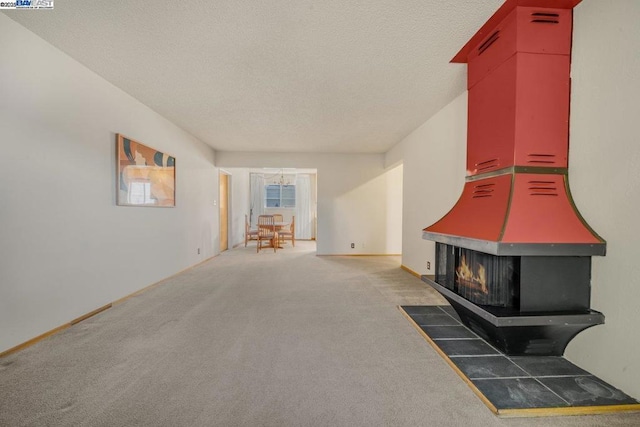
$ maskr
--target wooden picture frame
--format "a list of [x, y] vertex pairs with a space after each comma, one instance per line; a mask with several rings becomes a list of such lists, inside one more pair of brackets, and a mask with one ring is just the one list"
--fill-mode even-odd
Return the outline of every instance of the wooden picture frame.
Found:
[[117, 164], [117, 205], [122, 206], [167, 207], [175, 207], [175, 157], [166, 154], [125, 136], [117, 133], [116, 138]]

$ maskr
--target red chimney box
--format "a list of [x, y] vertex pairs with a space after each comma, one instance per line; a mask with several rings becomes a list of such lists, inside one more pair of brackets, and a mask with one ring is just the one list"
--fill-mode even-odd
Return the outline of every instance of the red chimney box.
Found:
[[576, 209], [569, 190], [568, 177], [568, 160], [572, 10], [581, 0], [508, 0], [453, 58], [452, 62], [468, 63], [468, 130], [466, 183], [459, 201], [445, 217], [423, 230], [423, 238], [496, 255], [605, 255], [606, 243], [587, 224]]

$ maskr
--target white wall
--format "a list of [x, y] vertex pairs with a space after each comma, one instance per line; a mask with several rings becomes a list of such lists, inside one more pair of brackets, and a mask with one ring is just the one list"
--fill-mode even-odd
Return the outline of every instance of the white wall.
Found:
[[[355, 254], [400, 254], [402, 238], [402, 167], [396, 167], [336, 197], [332, 202], [332, 210], [340, 220], [333, 222], [332, 234], [337, 241], [334, 249], [336, 253]], [[351, 248], [350, 244], [354, 242], [355, 248]]]
[[386, 235], [387, 253], [396, 254], [402, 254], [402, 248], [403, 192], [403, 166], [401, 164], [385, 173], [384, 177], [386, 180], [387, 195], [386, 212]]
[[[2, 150], [0, 165], [0, 351], [4, 351], [113, 301], [165, 278], [215, 254], [218, 247], [218, 212], [213, 202], [218, 198], [218, 179], [212, 150], [5, 16], [0, 14], [0, 143]], [[177, 208], [116, 207], [115, 133], [121, 133], [177, 157]]]
[[[638, 141], [637, 121], [640, 116], [640, 50], [640, 3], [635, 0], [585, 0], [575, 9], [572, 75], [572, 92], [569, 165], [572, 194], [581, 213], [587, 221], [608, 243], [607, 257], [593, 257], [591, 307], [606, 314], [606, 324], [580, 333], [569, 345], [565, 354], [567, 358], [633, 396], [640, 397], [640, 337], [636, 330], [640, 322], [640, 252], [638, 214], [640, 207], [640, 147]], [[434, 258], [433, 243], [421, 241], [421, 229], [437, 220], [449, 210], [457, 200], [464, 182], [467, 107], [465, 94], [451, 103], [386, 154], [385, 163], [390, 165], [404, 160], [404, 203], [403, 264], [419, 273], [426, 273], [426, 261]]]
[[[401, 191], [396, 180], [384, 178], [384, 174], [388, 172], [383, 166], [383, 156], [378, 154], [335, 154], [217, 152], [217, 165], [227, 168], [312, 168], [317, 170], [317, 253], [322, 255], [335, 254], [378, 254], [397, 253], [399, 245], [387, 242], [387, 204], [391, 193]], [[401, 234], [401, 224], [395, 223], [398, 228], [390, 234]], [[351, 241], [357, 245], [355, 249], [350, 248]], [[392, 189], [390, 183], [396, 183]]]
[[572, 67], [572, 93], [569, 166], [572, 193], [580, 211], [587, 221], [607, 242], [607, 256], [593, 258], [592, 277], [592, 307], [606, 315], [606, 324], [592, 328], [580, 334], [570, 344], [566, 353], [570, 359], [640, 399], [640, 334], [636, 331], [640, 321], [640, 229], [638, 221], [640, 209], [640, 146], [638, 135], [638, 120], [640, 116], [640, 2], [633, 0], [586, 0], [575, 9]]
[[[465, 93], [452, 102], [390, 150], [385, 157], [385, 164], [394, 164], [403, 161], [403, 193], [402, 264], [419, 274], [433, 273], [433, 261], [435, 253], [435, 244], [422, 239], [422, 229], [436, 222], [450, 210], [458, 199], [462, 191], [465, 174], [467, 97]], [[431, 261], [431, 272], [426, 269], [427, 261]]]

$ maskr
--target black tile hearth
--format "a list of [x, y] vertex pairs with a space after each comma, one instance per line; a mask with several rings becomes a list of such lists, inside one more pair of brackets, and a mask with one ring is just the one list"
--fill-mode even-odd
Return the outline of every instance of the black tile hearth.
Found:
[[497, 356], [456, 357], [450, 359], [469, 379], [474, 380], [497, 378], [527, 377], [527, 373], [506, 357], [499, 355]]
[[453, 307], [449, 305], [447, 306], [439, 306], [440, 309], [444, 311], [451, 316], [458, 320], [460, 320], [460, 319], [457, 313]]
[[588, 406], [591, 405], [616, 405], [637, 403], [636, 401], [621, 391], [615, 388], [596, 377], [591, 375], [587, 376], [563, 377], [550, 377], [540, 378], [539, 381], [572, 405]]
[[437, 344], [444, 353], [451, 357], [464, 355], [469, 356], [485, 355], [498, 354], [498, 351], [483, 340], [479, 338], [473, 339], [443, 339], [435, 340]]
[[535, 377], [554, 376], [566, 376], [589, 375], [589, 373], [570, 362], [563, 357], [544, 357], [546, 356], [530, 357], [514, 356], [510, 358], [530, 375]]
[[497, 408], [507, 409], [562, 407], [570, 406], [569, 404], [539, 382], [532, 378], [512, 378], [506, 379], [475, 380], [473, 383]]
[[417, 314], [413, 316], [414, 320], [421, 326], [431, 325], [434, 326], [444, 326], [448, 325], [453, 326], [461, 325], [459, 321], [446, 314]]
[[400, 307], [400, 309], [425, 338], [465, 380], [495, 414], [507, 416], [540, 416], [600, 413], [618, 411], [640, 411], [640, 405], [638, 401], [560, 356], [508, 356], [498, 350], [460, 323], [454, 310], [447, 306]]
[[406, 310], [407, 314], [412, 315], [426, 315], [433, 314], [431, 315], [438, 314], [447, 314], [447, 311], [442, 310], [451, 306], [406, 306]]
[[421, 329], [434, 339], [451, 338], [449, 339], [464, 338], [477, 338], [478, 336], [467, 328], [461, 325], [434, 326], [432, 325], [421, 325]]

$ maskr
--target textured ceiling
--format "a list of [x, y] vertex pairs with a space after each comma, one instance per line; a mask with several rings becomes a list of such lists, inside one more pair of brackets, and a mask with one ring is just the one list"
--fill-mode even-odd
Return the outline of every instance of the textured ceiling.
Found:
[[232, 151], [257, 151], [382, 153], [390, 148], [465, 90], [466, 67], [448, 62], [501, 4], [502, 0], [192, 0], [188, 1], [124, 0], [99, 1], [66, 0], [55, 2], [54, 10], [27, 10], [5, 11], [7, 15], [123, 90], [217, 150]]

